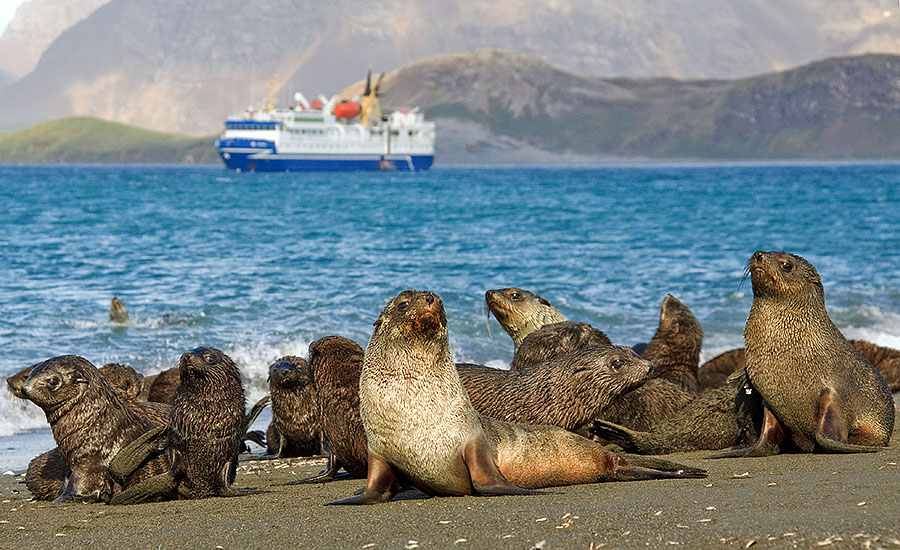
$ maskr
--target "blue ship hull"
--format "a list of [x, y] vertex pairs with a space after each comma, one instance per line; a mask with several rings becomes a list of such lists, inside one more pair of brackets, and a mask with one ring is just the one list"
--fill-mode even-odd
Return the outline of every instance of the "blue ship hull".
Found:
[[434, 155], [403, 155], [323, 154], [279, 154], [274, 151], [274, 143], [258, 139], [251, 144], [241, 143], [242, 147], [232, 141], [224, 144], [221, 140], [216, 143], [220, 157], [228, 168], [240, 172], [248, 171], [269, 172], [335, 171], [413, 171], [426, 170], [432, 166]]

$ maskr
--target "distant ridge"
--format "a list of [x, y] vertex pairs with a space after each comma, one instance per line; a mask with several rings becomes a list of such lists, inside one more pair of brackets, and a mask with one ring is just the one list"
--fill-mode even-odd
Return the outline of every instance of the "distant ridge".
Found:
[[152, 131], [87, 117], [72, 117], [43, 123], [21, 131], [10, 133], [0, 133], [0, 163], [174, 163], [213, 163], [219, 161], [213, 146], [213, 138], [194, 138]]

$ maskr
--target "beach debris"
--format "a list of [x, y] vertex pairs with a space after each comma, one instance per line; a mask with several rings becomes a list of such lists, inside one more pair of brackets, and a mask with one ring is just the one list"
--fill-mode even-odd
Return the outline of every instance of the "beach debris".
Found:
[[548, 518], [546, 517], [542, 517], [535, 520], [537, 522], [543, 522], [548, 520]]
[[783, 534], [783, 537], [791, 537], [796, 536], [796, 533], [794, 532], [787, 532]]
[[375, 544], [373, 543], [369, 543], [361, 547], [364, 549], [371, 548], [375, 546]]
[[826, 546], [834, 544], [834, 542], [840, 542], [844, 540], [838, 535], [833, 535], [821, 541], [817, 541], [816, 544], [818, 546]]
[[862, 502], [858, 502], [856, 505], [859, 507], [866, 505], [866, 501], [860, 501]]
[[439, 519], [438, 524], [445, 525], [450, 523], [450, 521], [448, 520], [440, 520]]
[[755, 539], [751, 539], [747, 541], [747, 542], [744, 546], [745, 549], [750, 547], [756, 544], [757, 541]]
[[463, 538], [461, 538], [454, 541], [454, 544], [459, 544], [466, 543], [467, 541], [467, 539]]
[[767, 484], [767, 487], [772, 487], [777, 485], [777, 483], [773, 482], [771, 482]]
[[714, 506], [708, 506], [704, 508], [706, 509], [704, 510], [709, 511], [713, 511], [718, 509]]
[[546, 540], [541, 540], [541, 541], [537, 543], [533, 546], [531, 550], [543, 550], [544, 547], [546, 543]]
[[656, 512], [653, 515], [657, 517], [662, 515], [663, 511], [661, 510], [660, 510]]
[[735, 479], [746, 478], [750, 478], [752, 477], [749, 471], [743, 473], [739, 474], [735, 474], [731, 477]]
[[706, 488], [710, 488], [713, 487], [713, 484], [711, 483], [705, 485]]
[[409, 540], [406, 544], [405, 546], [406, 550], [413, 550], [419, 548], [419, 544], [418, 541], [414, 540]]

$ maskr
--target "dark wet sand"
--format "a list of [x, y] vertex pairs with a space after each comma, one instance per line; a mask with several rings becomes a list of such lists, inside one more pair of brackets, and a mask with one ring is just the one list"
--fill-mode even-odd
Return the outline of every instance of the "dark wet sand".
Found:
[[667, 458], [708, 469], [709, 479], [606, 483], [549, 489], [546, 494], [532, 496], [427, 498], [417, 492], [386, 504], [358, 507], [324, 507], [326, 502], [349, 495], [365, 484], [363, 480], [345, 480], [325, 484], [285, 486], [280, 483], [314, 474], [322, 468], [323, 460], [242, 461], [236, 486], [261, 489], [264, 493], [238, 497], [148, 504], [127, 507], [32, 502], [20, 476], [0, 476], [0, 547], [5, 548], [357, 548], [546, 548], [782, 548], [900, 548], [900, 439], [896, 430], [890, 447], [878, 453], [849, 455], [784, 455], [764, 458], [709, 460], [706, 453], [675, 454]]

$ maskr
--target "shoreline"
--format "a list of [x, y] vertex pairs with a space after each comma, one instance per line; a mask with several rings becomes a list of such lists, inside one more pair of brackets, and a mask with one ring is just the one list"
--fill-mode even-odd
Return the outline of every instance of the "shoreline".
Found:
[[823, 547], [900, 547], [900, 522], [896, 521], [896, 495], [900, 485], [900, 440], [896, 423], [891, 445], [881, 452], [848, 455], [790, 454], [759, 458], [709, 460], [707, 451], [667, 455], [668, 459], [709, 469], [708, 479], [602, 483], [554, 488], [532, 496], [429, 498], [411, 491], [388, 503], [370, 506], [325, 507], [326, 503], [349, 495], [363, 486], [365, 480], [351, 479], [311, 485], [282, 485], [318, 473], [324, 466], [324, 458], [252, 461], [242, 454], [235, 487], [259, 490], [254, 495], [121, 506], [66, 504], [31, 501], [21, 475], [0, 475], [0, 547], [57, 548], [173, 548], [184, 547], [231, 548], [294, 547], [301, 548], [619, 548], [626, 547], [673, 548]]

